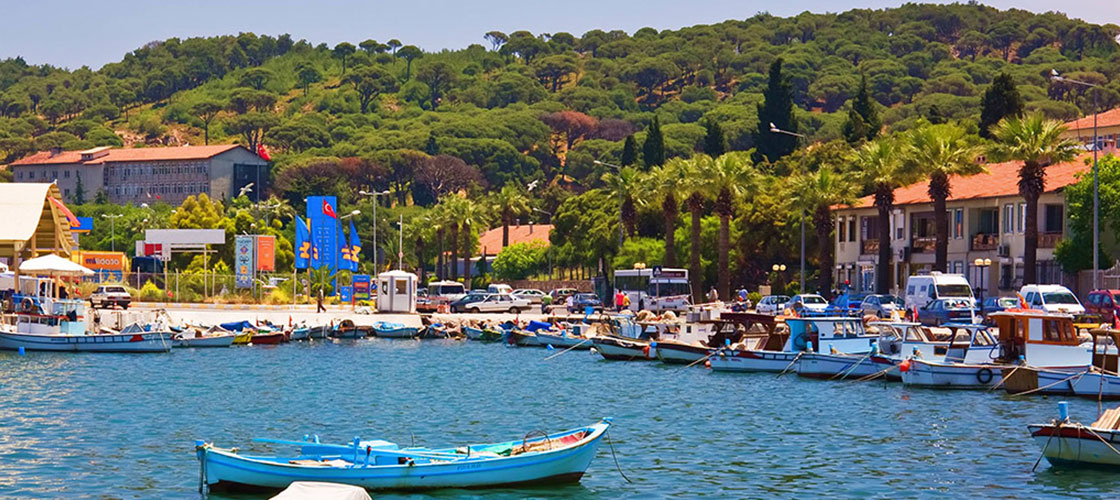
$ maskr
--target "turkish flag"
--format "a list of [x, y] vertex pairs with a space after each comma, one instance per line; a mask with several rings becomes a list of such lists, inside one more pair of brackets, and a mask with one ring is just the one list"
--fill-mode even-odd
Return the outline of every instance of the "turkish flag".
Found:
[[271, 159], [264, 146], [263, 143], [258, 144], [257, 152], [258, 156], [267, 161], [270, 161]]
[[323, 202], [323, 206], [322, 210], [324, 214], [332, 218], [337, 218], [334, 208], [325, 200]]

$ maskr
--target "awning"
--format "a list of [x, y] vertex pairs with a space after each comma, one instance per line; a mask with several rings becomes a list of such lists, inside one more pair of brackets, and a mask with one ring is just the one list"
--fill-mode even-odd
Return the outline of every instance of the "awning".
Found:
[[19, 269], [21, 273], [32, 275], [73, 276], [90, 276], [96, 273], [92, 270], [72, 261], [53, 254], [43, 256], [31, 259], [25, 261], [20, 264]]

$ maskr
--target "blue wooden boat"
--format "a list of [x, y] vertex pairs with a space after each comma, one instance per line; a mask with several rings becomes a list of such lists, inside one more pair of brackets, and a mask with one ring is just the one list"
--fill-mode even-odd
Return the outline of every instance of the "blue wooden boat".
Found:
[[414, 490], [444, 488], [472, 488], [569, 483], [578, 482], [594, 457], [603, 436], [611, 426], [611, 419], [607, 418], [590, 426], [549, 434], [535, 430], [518, 439], [501, 443], [463, 446], [443, 449], [403, 448], [387, 441], [356, 441], [346, 445], [323, 444], [313, 441], [255, 440], [261, 442], [299, 446], [300, 454], [292, 456], [261, 456], [240, 454], [234, 450], [218, 448], [204, 441], [196, 441], [196, 453], [200, 463], [201, 484], [218, 490], [281, 489], [296, 481], [332, 482], [360, 486], [370, 490]]
[[417, 327], [409, 327], [401, 323], [381, 322], [373, 323], [373, 333], [376, 337], [391, 338], [413, 338], [417, 336], [420, 329]]

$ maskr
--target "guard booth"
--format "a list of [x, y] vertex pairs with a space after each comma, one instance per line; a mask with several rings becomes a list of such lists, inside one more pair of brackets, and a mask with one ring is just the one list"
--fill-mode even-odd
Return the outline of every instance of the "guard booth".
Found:
[[415, 274], [397, 270], [380, 273], [377, 280], [377, 300], [376, 305], [378, 312], [414, 313], [416, 309], [416, 292], [418, 279]]

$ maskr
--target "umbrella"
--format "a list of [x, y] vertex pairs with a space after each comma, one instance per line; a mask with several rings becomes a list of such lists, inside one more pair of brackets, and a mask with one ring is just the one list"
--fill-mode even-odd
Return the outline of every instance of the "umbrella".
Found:
[[88, 276], [96, 274], [93, 271], [79, 264], [53, 254], [43, 256], [27, 260], [21, 263], [19, 267], [20, 272], [32, 275], [73, 276]]

